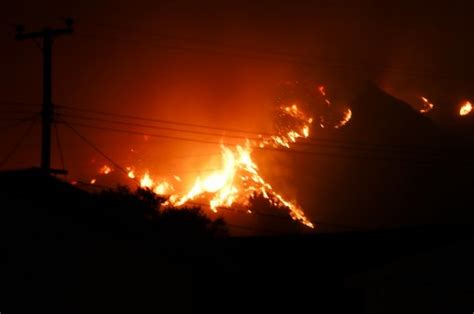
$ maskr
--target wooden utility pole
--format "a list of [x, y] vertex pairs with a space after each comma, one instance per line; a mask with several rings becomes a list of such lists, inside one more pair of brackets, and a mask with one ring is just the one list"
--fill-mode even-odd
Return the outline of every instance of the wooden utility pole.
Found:
[[26, 40], [31, 39], [36, 41], [38, 40], [42, 40], [42, 45], [40, 46], [43, 56], [43, 99], [41, 115], [42, 119], [42, 133], [41, 156], [41, 169], [46, 172], [51, 173], [61, 173], [61, 171], [51, 169], [51, 130], [55, 112], [52, 100], [52, 46], [54, 38], [64, 35], [68, 35], [73, 33], [73, 20], [69, 18], [65, 20], [66, 28], [52, 29], [47, 27], [38, 32], [24, 33], [24, 27], [21, 25], [17, 26], [15, 40]]

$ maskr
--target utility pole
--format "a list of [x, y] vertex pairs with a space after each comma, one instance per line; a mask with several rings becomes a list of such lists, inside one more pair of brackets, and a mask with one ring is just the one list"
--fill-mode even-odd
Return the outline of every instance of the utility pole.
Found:
[[65, 172], [51, 169], [51, 130], [54, 119], [55, 112], [52, 100], [52, 46], [54, 38], [64, 35], [68, 35], [73, 33], [73, 21], [70, 17], [65, 20], [66, 28], [53, 29], [47, 27], [38, 32], [24, 33], [24, 26], [20, 25], [17, 26], [15, 40], [26, 40], [31, 39], [35, 41], [42, 40], [42, 47], [40, 43], [40, 47], [43, 55], [43, 99], [41, 115], [42, 121], [42, 132], [41, 155], [41, 168], [44, 172], [51, 173], [63, 173]]

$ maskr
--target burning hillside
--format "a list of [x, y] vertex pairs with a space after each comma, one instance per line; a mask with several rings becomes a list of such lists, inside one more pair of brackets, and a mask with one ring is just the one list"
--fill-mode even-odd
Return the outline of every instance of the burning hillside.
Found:
[[[259, 167], [252, 156], [253, 152], [260, 149], [289, 149], [300, 140], [308, 138], [313, 129], [314, 115], [320, 121], [327, 121], [324, 125], [320, 123], [321, 127], [330, 126], [338, 129], [348, 123], [352, 115], [352, 111], [348, 108], [343, 112], [335, 113], [330, 110], [332, 105], [323, 86], [306, 85], [295, 82], [284, 84], [275, 106], [275, 134], [257, 134], [253, 137], [248, 137], [239, 144], [230, 146], [223, 143], [223, 136], [220, 151], [221, 161], [212, 165], [213, 171], [206, 174], [201, 173], [187, 183], [178, 176], [173, 176], [165, 178], [150, 174], [147, 170], [139, 170], [133, 165], [128, 165], [124, 168], [129, 178], [135, 180], [141, 187], [150, 189], [159, 195], [167, 197], [166, 205], [177, 207], [195, 204], [209, 206], [213, 212], [217, 212], [220, 208], [240, 207], [247, 208], [247, 213], [251, 213], [249, 200], [258, 194], [266, 199], [274, 208], [286, 208], [291, 218], [313, 229], [313, 224], [306, 216], [303, 210], [296, 201], [289, 199], [275, 190], [261, 175]], [[99, 174], [103, 176], [110, 174], [112, 166], [104, 165], [99, 170]], [[94, 178], [89, 182], [94, 185], [98, 179]], [[340, 116], [336, 121], [335, 116]]]

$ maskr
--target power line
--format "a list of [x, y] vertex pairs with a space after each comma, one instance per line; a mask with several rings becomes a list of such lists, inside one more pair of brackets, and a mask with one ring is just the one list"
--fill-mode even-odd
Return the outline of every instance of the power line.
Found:
[[25, 110], [2, 110], [0, 107], [0, 119], [4, 120], [8, 120], [12, 121], [17, 120], [23, 120], [31, 118], [33, 115], [37, 115], [41, 114], [37, 111]]
[[[133, 38], [105, 36], [107, 39], [132, 41], [167, 49], [190, 51], [191, 52], [220, 54], [233, 57], [253, 59], [267, 61], [276, 61], [284, 63], [308, 63], [310, 58], [309, 56], [300, 55], [276, 51], [262, 50], [253, 50], [226, 43], [212, 41], [187, 37], [180, 37], [167, 34], [156, 34], [146, 33], [147, 41], [138, 40]], [[170, 38], [176, 41], [196, 42], [204, 44], [209, 47], [196, 47], [174, 45], [164, 44], [158, 40], [150, 42], [148, 38], [164, 38], [162, 37]], [[348, 67], [348, 65], [342, 64], [329, 64], [325, 64], [334, 67]], [[138, 32], [128, 29], [122, 28], [117, 31], [121, 32], [125, 31], [137, 34]], [[93, 34], [81, 33], [87, 36], [92, 36], [97, 38], [101, 38], [101, 36], [97, 36], [97, 32]], [[227, 50], [221, 50], [209, 49], [210, 46], [215, 46], [212, 48], [223, 48]], [[105, 26], [106, 28], [118, 30], [117, 28], [112, 26]], [[357, 66], [360, 70], [363, 67]], [[318, 64], [313, 62], [312, 62], [312, 64]], [[234, 51], [229, 51], [231, 49]]]
[[137, 120], [144, 121], [159, 123], [177, 125], [188, 127], [199, 128], [228, 132], [256, 135], [256, 134], [269, 135], [269, 134], [255, 132], [255, 131], [228, 128], [208, 126], [198, 124], [175, 121], [160, 119], [149, 118], [131, 115], [119, 114], [111, 112], [102, 111], [96, 110], [85, 109], [72, 106], [60, 105], [59, 108], [63, 108], [78, 111], [90, 113], [115, 117], [120, 118]]
[[[103, 157], [109, 161], [111, 163], [119, 170], [128, 176], [128, 171], [122, 167], [118, 164], [106, 154], [90, 141], [78, 131], [70, 124], [65, 121], [61, 121], [69, 128], [81, 139]], [[134, 182], [138, 184], [138, 182], [134, 179], [129, 178]]]
[[[7, 131], [14, 127], [18, 126], [26, 122], [30, 121], [35, 118], [39, 115], [39, 113], [35, 113], [34, 115], [21, 119], [17, 119], [16, 121], [12, 123], [7, 125], [0, 129], [0, 132]], [[11, 121], [11, 119], [6, 119], [9, 121]]]
[[[268, 62], [286, 63], [289, 64], [328, 68], [343, 70], [354, 72], [362, 72], [366, 73], [368, 69], [361, 64], [335, 63], [331, 63], [327, 61], [316, 62], [313, 57], [295, 54], [265, 50], [251, 50], [223, 43], [214, 42], [214, 44], [210, 45], [210, 42], [205, 45], [214, 47], [215, 48], [223, 48], [226, 50], [218, 50], [207, 47], [196, 47], [177, 45], [164, 44], [162, 40], [158, 40], [150, 41], [154, 34], [146, 32], [147, 39], [143, 40], [132, 38], [112, 36], [110, 34], [106, 35], [98, 35], [98, 32], [92, 33], [83, 32], [79, 35], [84, 35], [88, 38], [103, 41], [104, 39], [116, 41], [127, 41], [152, 47], [156, 47], [162, 49], [178, 50], [187, 52], [220, 55], [236, 58], [253, 59]], [[413, 70], [401, 67], [388, 67], [385, 65], [377, 65], [374, 70], [396, 73], [408, 74], [412, 77], [436, 78], [441, 80], [464, 81], [472, 81], [474, 78], [453, 78], [452, 76], [440, 74], [431, 70]], [[161, 37], [165, 36], [180, 41], [190, 42], [191, 41], [198, 42], [203, 40], [188, 38], [182, 38], [178, 40], [177, 36], [161, 34], [157, 36], [156, 33], [154, 37]], [[107, 28], [115, 28], [110, 26]], [[119, 31], [123, 32], [123, 28]], [[135, 32], [129, 30], [127, 32]]]
[[[295, 154], [308, 155], [318, 157], [337, 158], [370, 161], [376, 161], [393, 162], [401, 164], [415, 164], [421, 166], [432, 166], [437, 165], [441, 162], [447, 162], [450, 160], [440, 159], [436, 159], [420, 158], [419, 160], [415, 159], [399, 158], [392, 158], [381, 156], [374, 156], [366, 155], [364, 156], [352, 154], [344, 154], [323, 152], [319, 152], [303, 150], [287, 149], [267, 147], [262, 148], [256, 147], [255, 149], [263, 151], [271, 151], [282, 152], [290, 154]], [[146, 136], [171, 140], [206, 144], [213, 145], [221, 145], [225, 143], [210, 140], [204, 140], [200, 139], [174, 136], [170, 136], [159, 134], [155, 134], [144, 132], [134, 131], [93, 125], [81, 123], [69, 123], [72, 125], [98, 130], [115, 132], [134, 135]], [[242, 143], [226, 143], [228, 145], [237, 145]], [[437, 162], [435, 163], [429, 163], [431, 162]]]
[[[261, 136], [265, 136], [270, 137], [276, 135], [265, 132], [261, 132], [231, 128], [217, 127], [206, 125], [159, 119], [149, 118], [131, 115], [119, 114], [111, 112], [85, 109], [72, 106], [59, 106], [63, 108], [93, 114], [126, 119], [174, 125], [187, 127], [214, 130], [222, 132], [227, 132], [224, 134], [218, 134], [192, 130], [184, 130], [165, 127], [159, 127], [150, 125], [136, 124], [136, 126], [149, 128], [166, 129], [172, 131], [176, 131], [214, 136], [223, 136], [241, 139], [247, 139], [247, 136], [227, 134], [228, 131], [230, 133], [246, 134], [251, 136], [258, 137], [254, 140], [261, 140]], [[334, 139], [314, 138], [307, 138], [298, 143], [292, 143], [292, 145], [305, 145], [317, 144], [316, 147], [331, 147], [327, 145], [340, 145], [336, 148], [345, 147], [356, 150], [363, 146], [360, 150], [388, 151], [393, 152], [428, 151], [435, 151], [439, 152], [443, 151], [450, 152], [456, 147], [440, 147], [421, 145], [392, 144], [384, 143], [370, 143], [358, 141], [346, 141]], [[80, 119], [98, 120], [100, 118], [80, 116], [75, 116]], [[116, 123], [122, 124], [133, 124], [128, 122], [121, 121]], [[109, 119], [107, 122], [115, 123], [116, 122]], [[464, 152], [467, 148], [461, 148]], [[71, 114], [64, 114], [71, 116]]]
[[4, 108], [0, 106], [0, 111], [3, 113], [29, 113], [36, 112], [40, 113], [37, 111], [28, 110], [16, 109]]
[[229, 134], [220, 134], [200, 131], [181, 129], [173, 128], [171, 127], [157, 126], [137, 123], [127, 122], [93, 117], [89, 117], [77, 115], [65, 114], [61, 115], [67, 118], [71, 118], [83, 120], [87, 120], [100, 122], [104, 122], [129, 126], [159, 130], [187, 133], [199, 135], [211, 136], [226, 137], [231, 138], [242, 139], [259, 140], [259, 138], [250, 138], [242, 136], [235, 135]]
[[255, 60], [267, 63], [301, 64], [305, 62], [300, 62], [290, 59], [286, 59], [281, 57], [269, 55], [266, 56], [258, 54], [254, 54], [247, 52], [237, 52], [218, 50], [200, 47], [195, 47], [165, 44], [164, 44], [157, 41], [141, 40], [130, 38], [116, 37], [108, 35], [106, 36], [83, 32], [79, 33], [79, 35], [84, 35], [83, 38], [97, 40], [103, 43], [103, 40], [122, 41], [126, 41], [151, 47], [185, 52], [186, 53], [196, 53], [203, 54], [220, 55], [232, 58]]
[[41, 106], [38, 104], [26, 103], [22, 102], [5, 100], [0, 100], [0, 104], [6, 106], [24, 107], [35, 107], [39, 108]]
[[[411, 149], [407, 147], [392, 147], [382, 144], [378, 145], [374, 144], [370, 145], [356, 142], [349, 143], [342, 141], [320, 141], [316, 139], [309, 139], [301, 138], [299, 142], [291, 143], [292, 146], [304, 146], [316, 148], [325, 148], [358, 151], [363, 151], [387, 153], [416, 153], [421, 151], [418, 147], [412, 147]], [[215, 133], [169, 127], [138, 123], [121, 121], [114, 120], [94, 117], [69, 114], [62, 114], [62, 116], [69, 118], [109, 123], [135, 127], [176, 132], [218, 137], [223, 138], [229, 138], [259, 142], [263, 140], [263, 136], [259, 137], [252, 137], [221, 133]], [[275, 136], [269, 136], [267, 137], [270, 139]]]
[[157, 41], [151, 42], [148, 40], [139, 40], [131, 38], [115, 37], [109, 35], [105, 36], [101, 36], [96, 33], [85, 33], [83, 32], [78, 35], [85, 35], [86, 40], [87, 39], [97, 40], [103, 43], [103, 40], [122, 41], [126, 41], [160, 49], [165, 49], [185, 52], [186, 53], [195, 53], [216, 55], [220, 55], [232, 58], [254, 60], [269, 63], [276, 63], [303, 66], [323, 67], [362, 73], [368, 70], [362, 66], [343, 64], [318, 63], [310, 60], [300, 60], [293, 58], [279, 56], [272, 54], [263, 54], [261, 53], [257, 54], [250, 52], [236, 52], [219, 50], [206, 48], [164, 44]]
[[0, 163], [0, 168], [3, 168], [9, 160], [15, 153], [22, 144], [26, 138], [27, 138], [33, 127], [35, 122], [36, 121], [33, 117], [29, 126], [12, 148], [2, 160]]
[[58, 127], [56, 123], [53, 124], [55, 131], [56, 143], [59, 153], [60, 160], [62, 167], [62, 169], [66, 169], [65, 166], [64, 156], [60, 139]]
[[[135, 135], [147, 135], [147, 136], [165, 139], [183, 141], [199, 143], [215, 145], [221, 145], [224, 143], [210, 140], [203, 140], [199, 139], [182, 137], [162, 135], [160, 134], [154, 134], [143, 132], [134, 131], [114, 128], [93, 125], [80, 123], [71, 123], [74, 125], [93, 129], [123, 133]], [[357, 158], [361, 156], [344, 155], [328, 153], [295, 150], [266, 147], [262, 148], [257, 147], [257, 149], [262, 150], [276, 151], [288, 153], [305, 154], [313, 155], [318, 156], [337, 157], [350, 158]], [[226, 143], [232, 145], [236, 145], [239, 143]], [[398, 158], [397, 161], [401, 161]]]
[[98, 27], [121, 32], [128, 32], [134, 34], [138, 34], [140, 33], [144, 35], [148, 38], [158, 38], [163, 39], [165, 38], [169, 40], [179, 41], [194, 42], [206, 45], [228, 48], [260, 54], [268, 55], [269, 54], [282, 57], [295, 58], [309, 58], [309, 56], [306, 56], [289, 52], [271, 50], [267, 49], [264, 50], [252, 49], [233, 44], [200, 38], [184, 36], [179, 36], [162, 33], [142, 32], [144, 31], [134, 30], [126, 27], [101, 23], [93, 23]]
[[[215, 141], [195, 139], [191, 138], [172, 136], [163, 135], [159, 134], [152, 134], [147, 132], [143, 132], [127, 130], [107, 127], [93, 125], [81, 123], [72, 122], [69, 124], [82, 127], [100, 130], [124, 133], [134, 135], [146, 136], [165, 139], [183, 141], [198, 143], [214, 145], [222, 145], [223, 143]], [[65, 120], [62, 119], [57, 122], [61, 123], [65, 123]]]
[[[101, 122], [106, 122], [106, 123], [123, 125], [158, 130], [186, 133], [200, 135], [229, 138], [243, 140], [257, 141], [261, 141], [263, 139], [260, 137], [256, 138], [252, 137], [241, 136], [229, 134], [221, 134], [206, 132], [192, 130], [186, 129], [182, 129], [151, 125], [120, 121], [113, 120], [100, 118], [83, 116], [77, 115], [63, 114], [64, 117], [69, 118]], [[323, 144], [318, 144], [306, 142], [299, 143], [292, 143], [292, 145], [300, 145], [314, 147], [321, 147], [338, 148], [342, 148], [333, 145]], [[354, 150], [358, 150], [358, 148], [351, 148]], [[347, 149], [351, 149], [349, 146]]]

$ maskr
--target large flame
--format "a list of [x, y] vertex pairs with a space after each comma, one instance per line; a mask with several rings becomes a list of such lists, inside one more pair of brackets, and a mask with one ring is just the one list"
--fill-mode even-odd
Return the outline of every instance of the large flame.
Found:
[[[252, 195], [259, 194], [266, 198], [273, 206], [280, 206], [288, 208], [291, 217], [309, 227], [314, 228], [313, 224], [305, 215], [301, 207], [294, 202], [288, 200], [280, 194], [274, 191], [272, 187], [259, 173], [259, 168], [252, 158], [252, 146], [262, 148], [268, 145], [285, 147], [289, 148], [291, 143], [295, 143], [298, 138], [308, 138], [310, 131], [310, 126], [313, 120], [300, 110], [294, 103], [292, 106], [284, 106], [280, 108], [283, 114], [294, 119], [294, 123], [298, 126], [298, 130], [286, 130], [282, 135], [268, 136], [261, 136], [258, 142], [247, 140], [245, 145], [237, 145], [232, 148], [221, 144], [221, 153], [222, 163], [219, 169], [205, 176], [198, 176], [190, 189], [183, 193], [172, 193], [175, 189], [171, 183], [165, 182], [156, 185], [147, 171], [143, 176], [140, 182], [140, 186], [152, 189], [156, 194], [169, 196], [167, 204], [179, 207], [193, 201], [205, 199], [208, 203], [212, 211], [217, 212], [219, 208], [230, 207], [236, 204], [247, 206]], [[179, 177], [175, 180], [180, 181]]]
[[178, 193], [174, 194], [167, 194], [173, 190], [171, 183], [163, 182], [155, 186], [148, 184], [153, 181], [146, 172], [141, 186], [153, 189], [158, 194], [163, 195], [170, 195], [167, 205], [168, 204], [178, 207], [199, 199], [206, 199], [212, 211], [217, 212], [219, 208], [226, 207], [230, 207], [237, 203], [245, 206], [249, 205], [249, 198], [256, 193], [260, 194], [267, 199], [272, 205], [287, 207], [290, 212], [290, 216], [295, 220], [299, 221], [309, 227], [314, 228], [314, 225], [308, 220], [303, 211], [295, 202], [286, 200], [283, 196], [274, 191], [271, 185], [265, 181], [259, 173], [258, 165], [253, 161], [251, 155], [252, 151], [249, 140], [245, 146], [238, 145], [234, 148], [230, 148], [224, 145], [221, 146], [222, 160], [222, 164], [221, 168], [204, 177], [198, 176], [190, 189], [183, 194]]
[[467, 101], [463, 103], [460, 108], [459, 113], [461, 116], [465, 116], [472, 112], [473, 107], [471, 103], [472, 102]]
[[[314, 118], [302, 109], [304, 106], [296, 101], [280, 98], [277, 113], [279, 123], [277, 127], [277, 134], [259, 135], [257, 139], [247, 139], [244, 144], [232, 146], [221, 145], [221, 162], [214, 171], [205, 175], [201, 174], [194, 179], [192, 184], [187, 187], [180, 177], [174, 175], [168, 179], [158, 179], [150, 174], [148, 170], [141, 172], [134, 167], [126, 167], [127, 176], [139, 183], [141, 187], [150, 189], [157, 194], [168, 198], [165, 205], [177, 207], [184, 206], [190, 203], [206, 202], [212, 211], [216, 212], [221, 208], [228, 208], [236, 205], [249, 207], [251, 198], [256, 195], [260, 195], [267, 199], [269, 203], [276, 207], [288, 209], [291, 218], [313, 229], [313, 223], [308, 219], [300, 206], [295, 202], [289, 200], [281, 194], [277, 193], [273, 188], [259, 173], [259, 168], [253, 159], [252, 154], [255, 149], [270, 147], [279, 148], [288, 148], [300, 139], [308, 138]], [[340, 128], [347, 124], [352, 116], [352, 112], [348, 107], [343, 113], [342, 119], [337, 123], [333, 124], [333, 128]], [[331, 107], [331, 102], [327, 97], [324, 86], [319, 86], [316, 90], [323, 98], [326, 109]], [[99, 174], [106, 175], [111, 172], [112, 168], [105, 165], [100, 169]], [[325, 117], [321, 116], [319, 120], [323, 123]], [[96, 183], [95, 179], [90, 183]], [[248, 208], [247, 212], [252, 213]]]
[[155, 184], [153, 180], [151, 178], [148, 171], [146, 171], [142, 178], [140, 180], [140, 186], [144, 188], [148, 188], [151, 189]]

